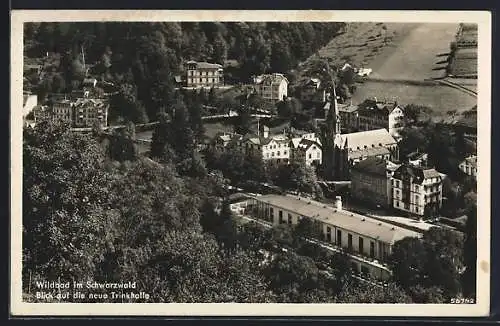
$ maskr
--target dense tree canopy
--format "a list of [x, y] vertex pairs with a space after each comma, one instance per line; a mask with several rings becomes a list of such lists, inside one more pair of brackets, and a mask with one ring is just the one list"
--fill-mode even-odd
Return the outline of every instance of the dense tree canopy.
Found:
[[[422, 239], [414, 238], [406, 238], [395, 243], [393, 249], [390, 259], [395, 281], [399, 284], [409, 293], [413, 293], [415, 301], [424, 300], [421, 298], [437, 297], [447, 299], [457, 296], [462, 293], [461, 282], [461, 276], [464, 270], [464, 259], [463, 255], [464, 245], [464, 240], [463, 236], [460, 232], [443, 228], [439, 228], [435, 227], [425, 232]], [[431, 291], [426, 294], [424, 292]]]
[[56, 70], [63, 80], [55, 79], [51, 77], [40, 84], [40, 92], [46, 94], [51, 91], [62, 91], [76, 88], [86, 74], [86, 68], [92, 68], [91, 73], [116, 84], [127, 83], [127, 94], [122, 94], [116, 106], [117, 110], [122, 110], [120, 103], [133, 107], [124, 116], [134, 119], [134, 123], [145, 119], [140, 106], [144, 106], [149, 121], [155, 119], [157, 113], [175, 103], [173, 77], [180, 73], [183, 62], [190, 60], [206, 61], [224, 64], [227, 59], [238, 60], [237, 78], [245, 83], [254, 75], [267, 72], [280, 72], [285, 73], [325, 44], [340, 31], [345, 23], [272, 23], [244, 22], [230, 23], [208, 22], [183, 22], [119, 23], [121, 22], [49, 23], [26, 23], [25, 46], [25, 55], [29, 57], [43, 57], [48, 53], [55, 53], [61, 56], [60, 63], [54, 66]]

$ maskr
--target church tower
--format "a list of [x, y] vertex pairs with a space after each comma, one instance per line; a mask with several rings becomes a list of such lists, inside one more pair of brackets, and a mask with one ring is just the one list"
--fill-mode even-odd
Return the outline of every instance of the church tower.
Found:
[[338, 177], [336, 172], [336, 161], [338, 161], [334, 158], [338, 155], [334, 140], [335, 140], [337, 134], [340, 134], [340, 119], [335, 86], [333, 84], [333, 95], [331, 99], [331, 105], [329, 110], [327, 114], [324, 133], [323, 148], [323, 154], [324, 166], [325, 178], [328, 180], [334, 180]]

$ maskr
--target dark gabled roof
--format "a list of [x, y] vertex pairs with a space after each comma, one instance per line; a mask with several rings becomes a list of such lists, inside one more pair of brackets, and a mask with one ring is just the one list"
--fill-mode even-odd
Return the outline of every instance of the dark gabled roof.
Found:
[[359, 159], [364, 157], [366, 158], [370, 157], [374, 157], [382, 155], [389, 155], [391, 151], [387, 148], [382, 146], [377, 146], [375, 147], [367, 148], [365, 149], [355, 150], [348, 152], [348, 155], [349, 159]]
[[377, 102], [374, 100], [367, 100], [359, 106], [359, 114], [363, 116], [370, 115], [368, 116], [379, 115], [386, 116], [394, 110], [394, 109], [399, 108], [402, 110], [404, 109], [395, 102], [391, 103], [381, 102]]
[[71, 104], [75, 107], [89, 106], [88, 105], [96, 107], [100, 107], [105, 105], [108, 104], [104, 101], [100, 99], [83, 98], [79, 98], [74, 102]]
[[288, 84], [288, 81], [286, 77], [282, 74], [278, 73], [275, 73], [271, 74], [266, 74], [258, 76], [254, 79], [256, 84], [270, 85], [279, 85], [284, 79]]
[[387, 164], [385, 160], [377, 157], [370, 157], [366, 159], [361, 161], [353, 166], [352, 169], [353, 170], [363, 173], [382, 176], [386, 176], [387, 170]]
[[378, 129], [358, 132], [345, 134], [337, 134], [335, 137], [335, 144], [341, 148], [345, 148], [347, 142], [347, 148], [351, 151], [357, 151], [365, 149], [370, 149], [380, 147], [391, 146], [397, 144], [397, 141], [389, 133], [385, 128]]
[[319, 87], [321, 84], [321, 80], [317, 78], [308, 78], [304, 80], [303, 80], [301, 84], [302, 87], [309, 87], [307, 86]]
[[320, 150], [322, 146], [318, 142], [304, 138], [298, 143], [297, 148], [298, 149], [306, 151], [307, 151], [311, 146], [316, 145]]
[[224, 67], [232, 67], [236, 68], [240, 66], [239, 62], [237, 60], [231, 59], [229, 59], [224, 62]]
[[442, 175], [439, 172], [432, 168], [426, 168], [412, 165], [408, 164], [402, 164], [394, 173], [394, 178], [398, 179], [402, 179], [402, 175], [410, 175], [414, 179], [413, 183], [421, 184], [425, 179], [438, 177], [442, 179]]
[[477, 167], [477, 155], [474, 155], [470, 156], [466, 158], [465, 159], [462, 163], [466, 163], [465, 162], [470, 164], [471, 165], [475, 167]]
[[425, 156], [426, 154], [427, 153], [417, 152], [413, 152], [409, 153], [406, 157], [410, 160], [416, 160], [421, 158]]
[[439, 172], [434, 169], [424, 169], [422, 171], [424, 178], [425, 179], [437, 177], [441, 177], [441, 174]]
[[205, 62], [203, 62], [189, 61], [185, 63], [188, 64], [196, 64], [197, 69], [221, 69], [223, 65], [211, 63]]
[[355, 112], [359, 110], [359, 107], [357, 105], [347, 104], [338, 104], [338, 108], [339, 112], [346, 112], [350, 113]]

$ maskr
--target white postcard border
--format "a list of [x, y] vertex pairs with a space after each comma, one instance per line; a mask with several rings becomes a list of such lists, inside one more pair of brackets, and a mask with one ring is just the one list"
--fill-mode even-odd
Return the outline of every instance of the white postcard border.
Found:
[[[490, 297], [490, 177], [491, 120], [491, 12], [481, 11], [328, 11], [306, 10], [297, 11], [205, 10], [153, 10], [12, 10], [11, 15], [11, 163], [11, 207], [10, 312], [14, 316], [41, 315], [104, 315], [127, 316], [131, 315], [190, 316], [403, 316], [484, 316], [489, 313]], [[359, 22], [366, 21], [395, 22], [427, 22], [444, 23], [451, 22], [478, 23], [478, 159], [478, 221], [477, 246], [478, 250], [477, 281], [477, 304], [231, 304], [191, 304], [169, 303], [165, 304], [95, 303], [22, 303], [21, 265], [22, 258], [22, 113], [23, 39], [23, 23], [34, 21], [68, 22], [87, 21], [201, 21], [326, 21]]]

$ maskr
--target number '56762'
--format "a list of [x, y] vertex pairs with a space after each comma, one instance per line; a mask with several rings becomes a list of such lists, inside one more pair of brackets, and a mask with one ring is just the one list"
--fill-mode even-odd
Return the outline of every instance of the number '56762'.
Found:
[[475, 302], [476, 301], [472, 298], [451, 298], [451, 303], [454, 304], [474, 304]]

